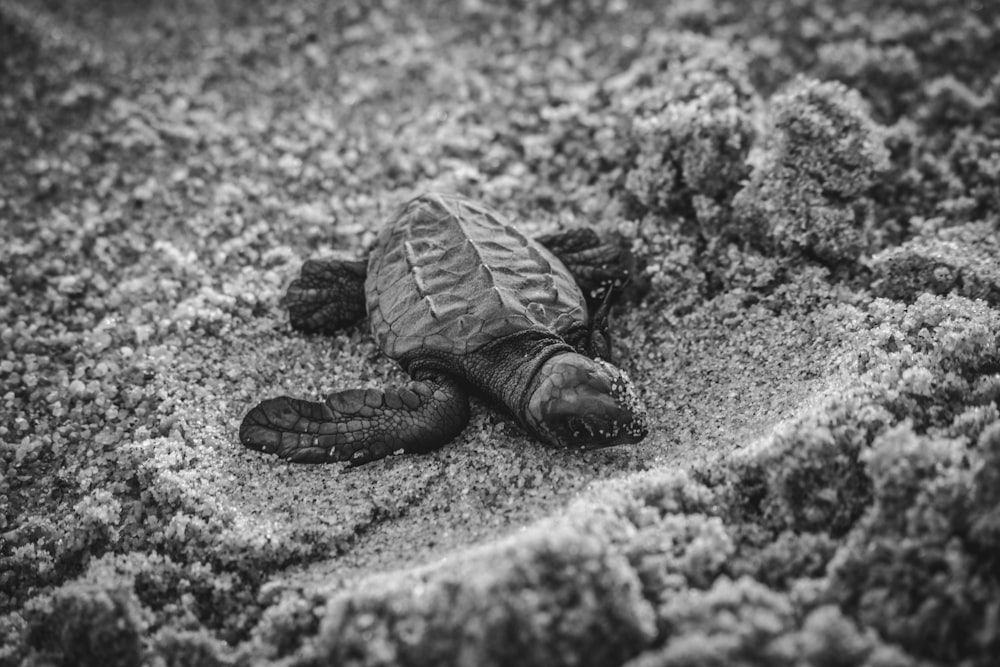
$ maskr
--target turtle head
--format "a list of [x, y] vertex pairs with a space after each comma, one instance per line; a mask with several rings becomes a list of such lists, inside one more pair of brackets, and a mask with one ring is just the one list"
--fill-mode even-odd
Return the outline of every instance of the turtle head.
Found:
[[556, 446], [589, 449], [641, 441], [648, 433], [645, 410], [638, 400], [632, 382], [625, 373], [611, 364], [575, 353], [562, 353], [551, 358], [539, 368], [525, 411], [524, 419], [528, 427], [541, 439]]

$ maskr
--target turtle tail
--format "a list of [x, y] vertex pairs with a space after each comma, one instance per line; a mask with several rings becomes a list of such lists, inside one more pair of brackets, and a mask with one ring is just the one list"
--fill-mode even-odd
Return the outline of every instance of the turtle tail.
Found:
[[353, 466], [379, 459], [396, 452], [424, 453], [445, 444], [459, 434], [468, 422], [470, 413], [468, 398], [455, 381], [447, 377], [434, 376], [411, 382], [399, 388], [348, 390], [333, 393], [320, 403], [285, 397], [272, 398], [261, 402], [246, 415], [239, 430], [239, 441], [248, 448], [273, 454], [296, 463], [321, 463], [347, 461]]

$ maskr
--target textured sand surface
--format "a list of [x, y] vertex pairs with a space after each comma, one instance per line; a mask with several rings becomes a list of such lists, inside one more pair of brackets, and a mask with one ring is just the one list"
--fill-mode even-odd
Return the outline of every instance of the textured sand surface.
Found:
[[[355, 665], [989, 665], [1000, 652], [1000, 78], [1000, 10], [985, 2], [861, 2], [493, 3], [261, 3], [2, 0], [0, 21], [0, 665], [350, 664]], [[651, 435], [640, 445], [583, 453], [545, 449], [476, 401], [470, 426], [457, 440], [426, 456], [396, 456], [345, 472], [337, 466], [294, 466], [241, 448], [235, 435], [242, 416], [259, 399], [279, 393], [314, 399], [336, 389], [399, 382], [404, 377], [375, 347], [364, 325], [331, 337], [294, 334], [278, 301], [306, 257], [362, 254], [387, 216], [409, 197], [427, 190], [459, 191], [500, 209], [532, 234], [580, 224], [628, 232], [644, 269], [614, 318], [615, 356], [633, 377], [651, 416]]]

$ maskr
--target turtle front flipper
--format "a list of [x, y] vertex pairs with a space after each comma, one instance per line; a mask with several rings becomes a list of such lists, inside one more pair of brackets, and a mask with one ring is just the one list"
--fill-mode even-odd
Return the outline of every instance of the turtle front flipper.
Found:
[[300, 277], [292, 282], [282, 302], [289, 310], [291, 324], [294, 329], [309, 333], [331, 333], [351, 325], [365, 317], [366, 311], [365, 286], [367, 262], [363, 260], [349, 260], [330, 259], [326, 260], [307, 260], [302, 267]]
[[581, 324], [566, 331], [563, 335], [564, 340], [579, 353], [593, 359], [598, 359], [611, 363], [613, 362], [609, 320], [611, 300], [613, 288], [609, 286], [604, 289], [601, 301], [595, 311], [591, 313], [589, 321], [585, 324]]
[[566, 267], [574, 277], [590, 307], [594, 307], [601, 303], [608, 288], [621, 287], [635, 271], [635, 258], [622, 238], [605, 239], [589, 228], [577, 228], [568, 231], [536, 237], [535, 240], [555, 255]]
[[467, 396], [453, 379], [441, 376], [429, 376], [400, 388], [349, 390], [332, 393], [321, 403], [283, 397], [262, 401], [245, 416], [238, 436], [244, 446], [299, 463], [321, 463], [347, 461], [353, 466], [382, 458], [400, 450], [413, 453], [425, 453], [448, 442], [458, 435], [468, 423], [470, 412]]

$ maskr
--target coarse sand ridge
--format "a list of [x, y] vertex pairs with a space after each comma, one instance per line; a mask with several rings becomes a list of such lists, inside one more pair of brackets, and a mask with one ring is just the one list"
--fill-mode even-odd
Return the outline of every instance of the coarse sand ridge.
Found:
[[[881, 3], [695, 0], [676, 2], [258, 2], [0, 1], [0, 665], [952, 665], [992, 665], [1000, 650], [1000, 77], [1000, 5], [929, 0]], [[258, 399], [281, 394], [314, 399], [337, 389], [400, 383], [406, 376], [377, 350], [364, 323], [329, 337], [294, 333], [278, 300], [307, 257], [363, 256], [383, 221], [411, 196], [431, 190], [461, 192], [497, 208], [532, 235], [584, 224], [630, 237], [641, 268], [613, 313], [614, 353], [650, 411], [650, 436], [640, 444], [582, 453], [544, 448], [478, 400], [461, 437], [428, 455], [391, 457], [356, 468], [290, 465], [238, 445], [240, 419]]]

